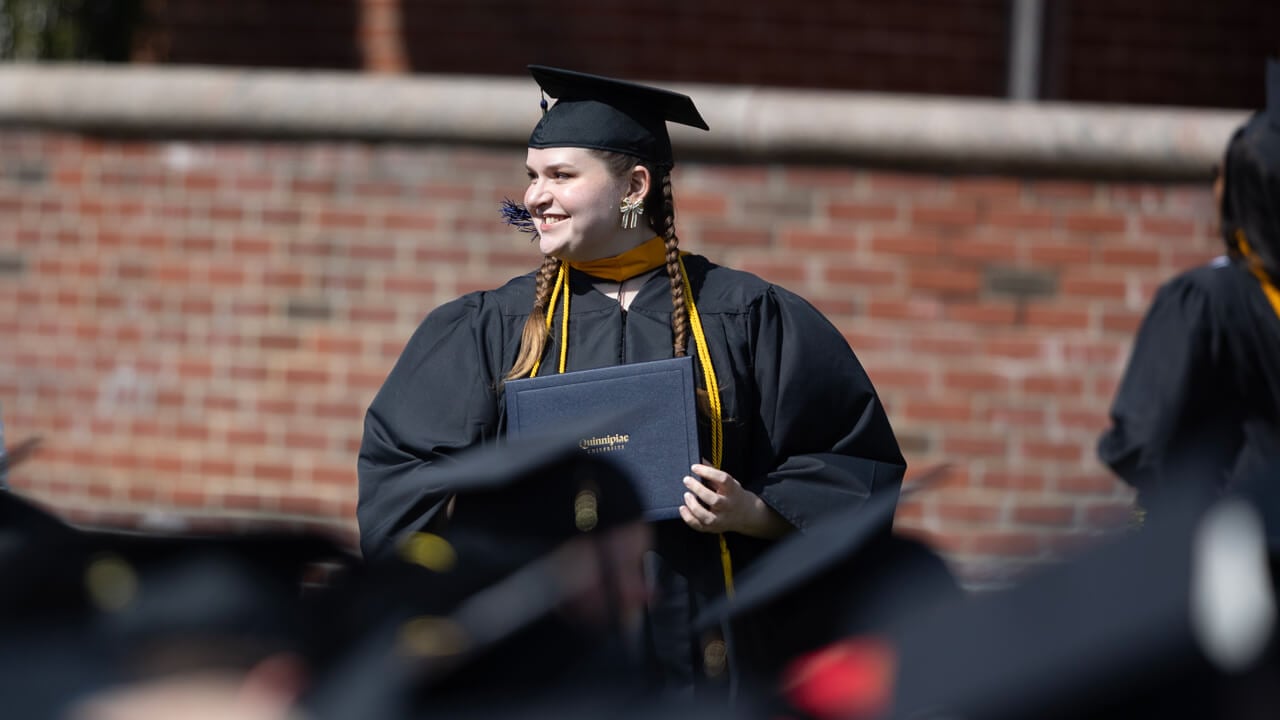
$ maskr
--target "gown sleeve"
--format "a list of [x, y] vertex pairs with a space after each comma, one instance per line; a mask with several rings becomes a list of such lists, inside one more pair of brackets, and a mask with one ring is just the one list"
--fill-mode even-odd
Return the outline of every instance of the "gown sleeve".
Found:
[[1217, 361], [1223, 347], [1215, 327], [1210, 299], [1205, 289], [1181, 277], [1163, 286], [1153, 301], [1135, 339], [1131, 355], [1110, 412], [1111, 427], [1100, 436], [1097, 449], [1100, 460], [1147, 498], [1174, 476], [1192, 475], [1228, 466], [1240, 442], [1238, 425], [1221, 416], [1229, 411], [1220, 400]]
[[756, 383], [760, 394], [760, 420], [775, 463], [753, 490], [786, 520], [801, 530], [828, 511], [862, 504], [873, 492], [899, 492], [906, 465], [884, 409], [871, 382], [846, 341], [831, 323], [802, 298], [778, 287], [770, 287], [761, 300], [754, 351]]
[[501, 335], [482, 311], [480, 295], [468, 295], [432, 311], [415, 332], [366, 413], [363, 437], [358, 459], [359, 493], [357, 508], [361, 549], [367, 559], [393, 552], [397, 541], [410, 533], [437, 525], [449, 496], [435, 480], [439, 467], [450, 462], [451, 455], [495, 436], [498, 420], [496, 384], [490, 358], [497, 356]]

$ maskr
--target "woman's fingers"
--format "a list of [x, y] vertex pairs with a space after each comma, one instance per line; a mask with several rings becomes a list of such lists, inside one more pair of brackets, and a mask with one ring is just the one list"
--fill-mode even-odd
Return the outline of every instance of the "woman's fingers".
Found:
[[683, 521], [692, 529], [699, 532], [715, 532], [702, 522], [694, 515], [692, 510], [686, 505], [679, 506], [679, 513]]
[[728, 473], [708, 465], [700, 464], [694, 464], [691, 469], [694, 475], [700, 478], [707, 483], [713, 488], [717, 490], [729, 484], [737, 482]]
[[721, 504], [723, 499], [721, 495], [695, 478], [686, 476], [683, 480], [685, 487], [697, 497], [705, 507], [714, 510], [718, 509]]
[[684, 498], [685, 502], [685, 506], [700, 523], [705, 526], [709, 526], [715, 523], [717, 519], [716, 513], [701, 503], [694, 494], [690, 492], [686, 492]]
[[736, 479], [728, 473], [705, 464], [696, 464], [691, 467], [694, 476], [687, 476], [682, 480], [687, 490], [684, 496], [685, 504], [679, 509], [681, 517], [692, 529], [702, 532], [724, 532], [741, 524], [743, 489]]

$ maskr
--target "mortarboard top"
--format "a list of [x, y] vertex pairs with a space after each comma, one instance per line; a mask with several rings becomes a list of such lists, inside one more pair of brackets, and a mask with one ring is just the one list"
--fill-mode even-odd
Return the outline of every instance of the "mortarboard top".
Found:
[[401, 610], [437, 615], [452, 612], [460, 602], [543, 556], [569, 540], [642, 520], [642, 509], [628, 475], [613, 463], [579, 448], [577, 442], [598, 432], [602, 419], [587, 419], [459, 453], [432, 476], [437, 492], [451, 495], [452, 513], [443, 527], [400, 535], [391, 554], [366, 559], [368, 566], [364, 582], [394, 589], [389, 592], [376, 592], [358, 602], [372, 619]]
[[[47, 537], [68, 535], [74, 532], [72, 528], [55, 515], [29, 500], [10, 490], [0, 488], [0, 538], [11, 538], [14, 542], [47, 538]], [[0, 545], [7, 545], [8, 541], [0, 541]]]
[[[599, 532], [643, 521], [639, 501], [625, 473], [610, 462], [579, 449], [578, 440], [595, 434], [602, 423], [590, 419], [460, 453], [433, 478], [440, 491], [456, 496], [455, 511], [440, 535], [422, 531], [400, 538], [398, 555], [406, 564], [382, 557], [367, 568], [369, 576], [349, 589], [370, 629], [351, 655], [307, 703], [319, 717], [347, 717], [352, 711], [396, 718], [420, 711], [443, 717], [560, 716], [552, 709], [570, 709], [578, 699], [591, 704], [594, 689], [610, 695], [636, 686], [644, 675], [619, 648], [612, 629], [589, 624], [575, 612], [560, 612], [581, 588], [564, 578], [601, 559], [592, 540]], [[552, 704], [541, 715], [530, 708], [543, 701]]]
[[[717, 600], [698, 617], [698, 624], [705, 628], [724, 621], [747, 621], [764, 627], [751, 630], [755, 642], [763, 643], [769, 651], [751, 654], [772, 657], [773, 666], [750, 669], [768, 676], [777, 673], [789, 659], [849, 634], [876, 629], [903, 619], [908, 620], [922, 607], [958, 596], [960, 591], [942, 559], [920, 542], [890, 534], [898, 493], [878, 491], [859, 506], [832, 513], [807, 528], [780, 541], [735, 578], [735, 596]], [[735, 631], [739, 642], [749, 642], [747, 634]]]
[[887, 492], [873, 495], [856, 508], [834, 514], [814, 524], [806, 531], [794, 533], [780, 541], [754, 563], [735, 578], [735, 593], [733, 599], [723, 598], [706, 609], [704, 619], [708, 620], [728, 614], [749, 613], [783, 596], [793, 592], [834, 566], [855, 555], [890, 530], [897, 496]]
[[211, 670], [246, 671], [260, 659], [282, 650], [304, 657], [308, 665], [319, 662], [334, 629], [314, 633], [313, 595], [303, 592], [303, 577], [312, 562], [330, 564], [352, 560], [351, 555], [327, 537], [265, 530], [222, 536], [184, 536], [81, 529], [59, 525], [26, 552], [0, 565], [0, 628], [7, 639], [0, 657], [0, 692], [18, 702], [16, 717], [61, 717], [58, 711], [88, 695], [156, 677]]
[[329, 537], [321, 535], [256, 529], [249, 532], [214, 535], [168, 535], [114, 531], [86, 531], [86, 588], [102, 612], [104, 630], [126, 640], [204, 635], [225, 636], [281, 633], [299, 619], [298, 610], [313, 572], [322, 565], [333, 568], [355, 564], [353, 556]]
[[0, 632], [28, 625], [81, 618], [90, 606], [82, 590], [80, 568], [68, 564], [67, 559], [81, 556], [84, 543], [83, 532], [67, 524], [46, 509], [12, 491], [0, 490], [0, 588]]
[[524, 538], [530, 541], [546, 541], [548, 548], [585, 532], [600, 531], [641, 520], [642, 510], [630, 478], [624, 470], [601, 455], [590, 455], [579, 447], [580, 442], [608, 426], [607, 418], [590, 418], [459, 454], [454, 464], [440, 470], [435, 479], [443, 490], [455, 495], [456, 503], [448, 531], [475, 530], [506, 539]]
[[[1242, 568], [1224, 588], [1206, 558], [1236, 565], [1250, 541], [1241, 541], [1237, 515], [1210, 516], [1223, 504], [1201, 514], [1198, 497], [1187, 496], [1188, 504], [1175, 508], [1171, 502], [1139, 531], [1131, 532], [1059, 566], [1045, 568], [1010, 589], [969, 597], [919, 613], [908, 625], [896, 626], [885, 638], [894, 703], [889, 717], [1025, 718], [1032, 717], [1223, 717], [1213, 710], [1222, 698], [1225, 654], [1212, 652], [1214, 623], [1195, 599], [1205, 585], [1239, 598], [1254, 571], [1265, 574], [1265, 567]], [[1258, 641], [1274, 640], [1274, 623], [1268, 627], [1263, 614], [1236, 606], [1227, 613], [1249, 627], [1235, 638], [1237, 671], [1257, 658]], [[869, 639], [863, 636], [842, 643], [850, 648]], [[834, 717], [842, 713], [813, 712], [816, 717]]]
[[316, 567], [351, 565], [355, 559], [329, 537], [276, 531], [258, 531], [217, 536], [161, 535], [121, 531], [87, 530], [64, 526], [43, 533], [39, 542], [28, 544], [24, 552], [1, 556], [0, 569], [0, 626], [52, 626], [75, 623], [89, 629], [122, 656], [144, 646], [186, 641], [195, 637], [273, 637], [287, 640], [300, 617], [299, 601]]
[[585, 73], [530, 64], [530, 72], [543, 90], [558, 101], [543, 116], [530, 135], [529, 148], [576, 147], [624, 153], [662, 165], [673, 165], [674, 159], [666, 122], [673, 122], [705, 130], [710, 129], [688, 96], [667, 90]]

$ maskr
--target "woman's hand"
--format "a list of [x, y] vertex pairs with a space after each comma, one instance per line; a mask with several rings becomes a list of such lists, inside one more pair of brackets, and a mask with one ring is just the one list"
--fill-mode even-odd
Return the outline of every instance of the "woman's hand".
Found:
[[735, 532], [755, 537], [770, 539], [781, 537], [794, 528], [754, 493], [745, 489], [732, 475], [705, 464], [696, 464], [690, 468], [696, 477], [686, 476], [683, 480], [687, 490], [684, 496], [685, 504], [679, 508], [680, 516], [689, 527], [700, 532], [712, 533]]

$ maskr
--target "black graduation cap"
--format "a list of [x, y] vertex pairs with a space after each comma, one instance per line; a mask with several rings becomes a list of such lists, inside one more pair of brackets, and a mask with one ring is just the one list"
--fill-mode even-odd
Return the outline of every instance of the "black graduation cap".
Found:
[[[419, 531], [400, 540], [399, 558], [420, 567], [385, 570], [391, 577], [380, 581], [403, 585], [400, 593], [414, 605], [410, 610], [439, 615], [452, 613], [471, 598], [511, 578], [574, 539], [599, 535], [621, 526], [642, 523], [642, 508], [629, 475], [612, 461], [584, 452], [578, 445], [578, 439], [596, 434], [606, 418], [589, 418], [459, 454], [454, 465], [441, 469], [434, 480], [453, 495], [451, 516], [439, 535]], [[542, 587], [536, 571], [524, 573], [534, 587]], [[551, 607], [560, 601], [554, 598], [545, 600]], [[520, 602], [539, 602], [530, 596]]]
[[[74, 532], [72, 528], [55, 515], [24, 496], [9, 490], [0, 490], [0, 538], [10, 538], [12, 542], [25, 541], [38, 541], [51, 536], [64, 536]], [[0, 540], [0, 547], [7, 541]]]
[[352, 555], [327, 536], [255, 529], [251, 532], [205, 536], [166, 535], [114, 531], [86, 532], [83, 583], [97, 610], [96, 629], [134, 661], [140, 674], [148, 673], [152, 660], [172, 664], [174, 653], [185, 657], [193, 669], [205, 662], [249, 666], [259, 657], [284, 649], [306, 653], [308, 584], [317, 571], [336, 572], [355, 563]]
[[699, 626], [707, 627], [727, 620], [732, 622], [736, 656], [753, 665], [742, 670], [772, 680], [792, 658], [831, 642], [834, 638], [877, 629], [911, 617], [917, 609], [959, 597], [959, 588], [943, 560], [923, 543], [890, 533], [898, 492], [876, 492], [859, 506], [836, 512], [779, 542], [736, 578], [733, 598], [721, 597], [698, 617]]
[[595, 536], [624, 525], [642, 523], [642, 508], [628, 474], [614, 463], [578, 448], [578, 440], [596, 433], [610, 418], [590, 418], [461, 452], [435, 471], [432, 480], [439, 492], [450, 495], [448, 519], [436, 527], [399, 536], [391, 553], [369, 558], [353, 592], [352, 607], [372, 625], [416, 615], [448, 616], [474, 596], [489, 589], [576, 538]]
[[[1045, 568], [1010, 589], [972, 596], [930, 609], [879, 638], [864, 636], [841, 641], [850, 648], [876, 638], [888, 660], [885, 681], [891, 686], [892, 708], [884, 717], [1054, 718], [1103, 717], [1252, 717], [1226, 711], [1239, 698], [1231, 694], [1233, 680], [1242, 678], [1262, 663], [1268, 641], [1274, 647], [1275, 622], [1274, 591], [1259, 552], [1263, 542], [1257, 524], [1243, 521], [1237, 505], [1218, 504], [1203, 512], [1200, 497], [1193, 497], [1176, 509], [1171, 504], [1146, 525], [1059, 566]], [[794, 670], [793, 698], [830, 699], [836, 694], [811, 687], [814, 674], [802, 666]], [[847, 717], [850, 713], [837, 704], [802, 707], [814, 717]], [[1276, 708], [1277, 686], [1273, 681], [1262, 697]], [[836, 678], [825, 678], [829, 689], [843, 684]], [[823, 662], [821, 655], [806, 659], [808, 664]]]
[[83, 533], [44, 508], [12, 491], [0, 490], [0, 588], [0, 633], [45, 621], [52, 622], [81, 617], [89, 607], [78, 570], [71, 570], [64, 560], [78, 554], [84, 546]]
[[579, 449], [578, 439], [591, 436], [611, 417], [570, 422], [513, 439], [470, 448], [441, 463], [432, 474], [433, 491], [448, 498], [439, 522], [419, 530], [400, 533], [385, 553], [365, 557], [365, 565], [345, 590], [352, 593], [351, 610], [374, 626], [390, 617], [419, 614], [448, 615], [467, 599], [576, 538], [598, 534], [620, 526], [642, 521], [642, 508], [628, 474], [612, 462]]
[[588, 565], [603, 562], [596, 543], [607, 530], [642, 522], [642, 508], [627, 475], [611, 461], [581, 451], [576, 441], [597, 431], [603, 418], [585, 420], [460, 453], [449, 466], [440, 468], [433, 481], [455, 497], [452, 515], [440, 533], [417, 532], [400, 539], [398, 564], [392, 557], [376, 558], [354, 590], [353, 605], [363, 605], [372, 618], [366, 640], [307, 703], [319, 717], [346, 717], [352, 712], [389, 717], [412, 716], [419, 710], [443, 717], [572, 716], [573, 707], [607, 707], [595, 699], [636, 690], [644, 675], [618, 645], [617, 626], [595, 626], [579, 614], [559, 612], [582, 588], [565, 578], [582, 576]]
[[22, 552], [0, 556], [0, 631], [7, 638], [0, 656], [0, 690], [32, 712], [16, 711], [19, 717], [61, 717], [54, 711], [93, 693], [173, 674], [214, 670], [246, 671], [262, 659], [281, 651], [319, 664], [328, 650], [330, 629], [317, 634], [308, 582], [317, 563], [330, 568], [355, 561], [350, 553], [326, 536], [262, 530], [222, 536], [161, 535], [111, 530], [86, 530], [68, 526], [0, 494], [0, 516], [19, 519], [36, 533]]
[[[575, 614], [558, 612], [564, 595], [550, 579], [543, 562], [534, 562], [462, 602], [451, 614], [389, 615], [386, 623], [368, 633], [366, 641], [304, 701], [305, 714], [318, 720], [364, 716], [394, 719], [428, 717], [459, 718], [634, 718], [638, 720], [694, 716], [711, 719], [768, 717], [740, 702], [731, 711], [721, 703], [710, 705], [702, 698], [664, 696], [653, 693], [643, 666], [618, 637], [582, 622]], [[588, 536], [575, 539], [574, 544], [596, 540]]]
[[667, 90], [585, 73], [537, 65], [529, 65], [532, 75], [545, 92], [558, 101], [543, 116], [533, 131], [528, 144], [532, 148], [577, 147], [624, 153], [665, 166], [674, 164], [672, 148], [666, 125], [668, 121], [708, 130], [708, 126], [688, 96]]
[[434, 481], [456, 497], [447, 535], [463, 532], [477, 532], [508, 541], [518, 540], [548, 548], [586, 532], [602, 531], [642, 519], [642, 509], [629, 474], [618, 465], [598, 455], [591, 455], [579, 448], [579, 440], [598, 431], [608, 418], [588, 418], [459, 454], [453, 464], [439, 471]]

